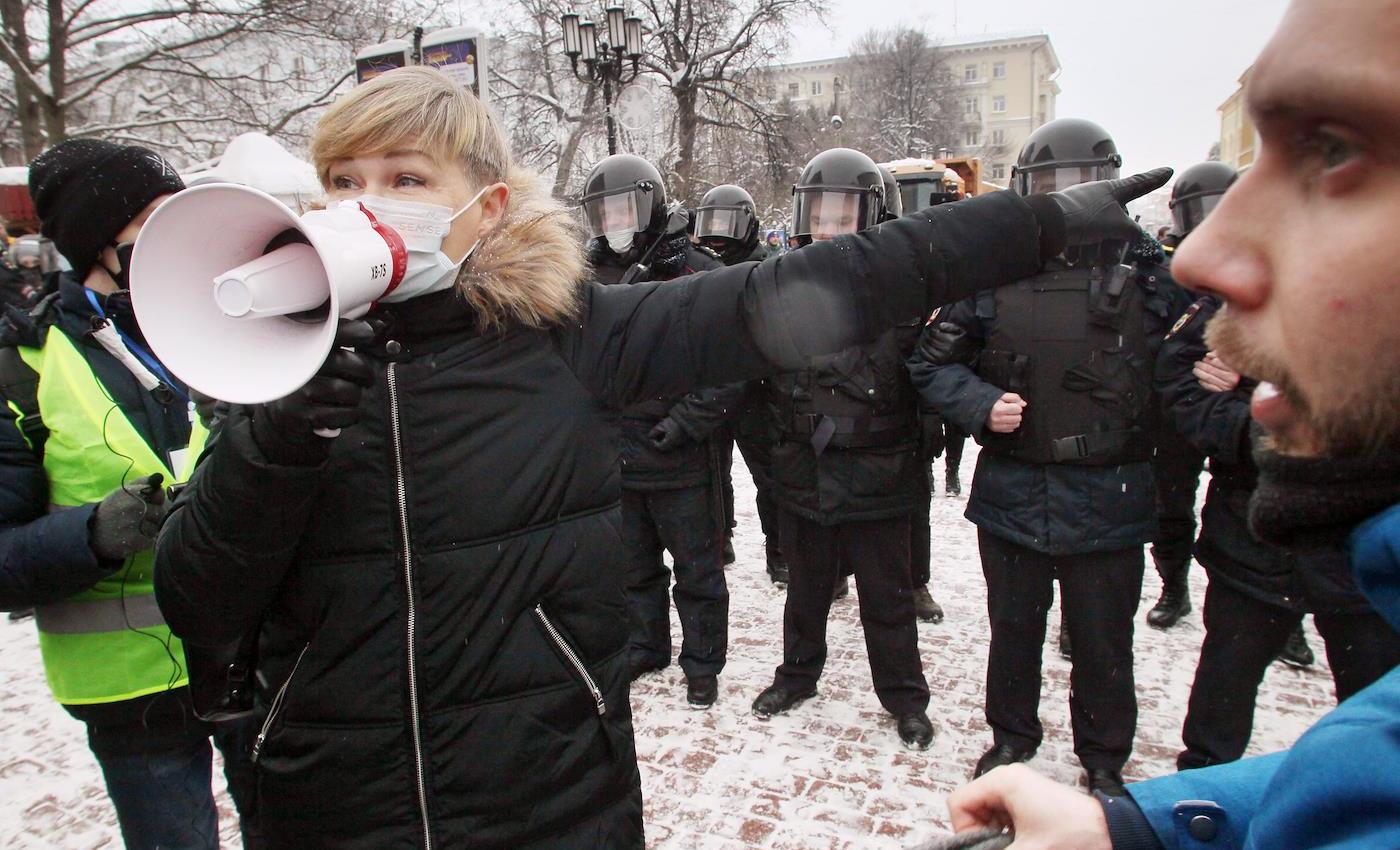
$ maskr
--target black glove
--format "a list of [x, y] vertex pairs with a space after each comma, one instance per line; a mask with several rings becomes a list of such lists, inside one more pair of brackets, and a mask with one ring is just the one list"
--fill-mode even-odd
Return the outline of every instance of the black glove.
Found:
[[663, 453], [672, 451], [687, 441], [688, 437], [680, 426], [673, 420], [668, 417], [658, 422], [649, 433], [648, 437], [654, 448]]
[[164, 475], [156, 473], [118, 488], [100, 502], [88, 521], [90, 548], [100, 558], [107, 560], [121, 560], [152, 547], [168, 506], [162, 484]]
[[963, 327], [949, 322], [940, 322], [931, 328], [926, 328], [919, 340], [920, 354], [925, 361], [935, 365], [944, 365], [970, 362], [973, 354], [973, 346]]
[[363, 390], [374, 385], [375, 373], [370, 357], [348, 348], [373, 342], [375, 330], [368, 322], [340, 320], [335, 343], [326, 361], [308, 383], [288, 396], [252, 408], [252, 436], [268, 460], [278, 464], [292, 466], [315, 466], [329, 455], [331, 439], [315, 433], [317, 429], [339, 429], [354, 425], [361, 417], [359, 406]]
[[1041, 254], [1044, 259], [1059, 255], [1066, 247], [1096, 244], [1105, 241], [1135, 242], [1141, 235], [1141, 228], [1125, 213], [1125, 204], [1166, 184], [1174, 172], [1171, 168], [1163, 167], [1125, 178], [1080, 184], [1058, 192], [1027, 196], [1025, 200], [1035, 214], [1041, 229]]

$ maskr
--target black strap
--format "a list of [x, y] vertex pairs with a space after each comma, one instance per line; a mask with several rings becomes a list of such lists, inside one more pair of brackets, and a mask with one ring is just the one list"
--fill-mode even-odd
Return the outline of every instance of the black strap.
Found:
[[[900, 430], [908, 430], [911, 426], [913, 416], [905, 414], [849, 417], [845, 416], [830, 416], [823, 414], [802, 414], [798, 413], [791, 416], [787, 425], [788, 432], [805, 436], [813, 435], [820, 428], [825, 429], [830, 428], [835, 435], [874, 434]], [[830, 425], [822, 426], [823, 420], [829, 421]]]
[[42, 456], [49, 432], [43, 421], [37, 398], [39, 376], [23, 359], [14, 345], [0, 347], [0, 393], [20, 411], [16, 425], [36, 455]]
[[1115, 457], [1123, 455], [1141, 443], [1141, 432], [1138, 428], [1126, 430], [1108, 431], [1076, 435], [1054, 439], [1051, 446], [1054, 463], [1069, 463], [1080, 462], [1100, 457]]

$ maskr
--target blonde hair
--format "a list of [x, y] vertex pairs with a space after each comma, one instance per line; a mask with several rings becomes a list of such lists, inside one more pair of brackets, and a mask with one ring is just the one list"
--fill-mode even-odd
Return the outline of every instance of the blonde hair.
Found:
[[311, 144], [311, 154], [323, 186], [329, 186], [329, 170], [335, 162], [361, 155], [374, 154], [411, 147], [444, 162], [457, 162], [478, 186], [503, 181], [512, 163], [505, 137], [493, 115], [471, 92], [434, 68], [412, 65], [381, 74], [337, 100], [321, 117]]
[[577, 311], [579, 283], [584, 271], [583, 240], [576, 222], [545, 189], [541, 179], [515, 166], [504, 134], [494, 115], [471, 92], [434, 68], [413, 65], [384, 73], [343, 96], [322, 115], [311, 143], [311, 153], [321, 184], [328, 187], [330, 166], [343, 159], [412, 147], [442, 162], [459, 164], [470, 181], [479, 187], [503, 181], [510, 189], [505, 216], [459, 273], [458, 288], [476, 312], [481, 328], [502, 328], [509, 320], [533, 328], [545, 328], [572, 318]]

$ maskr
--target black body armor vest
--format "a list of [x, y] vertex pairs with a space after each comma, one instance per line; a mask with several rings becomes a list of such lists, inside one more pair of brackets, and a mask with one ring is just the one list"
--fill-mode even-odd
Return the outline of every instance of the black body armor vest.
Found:
[[985, 433], [985, 448], [1030, 463], [1105, 465], [1147, 460], [1152, 450], [1145, 425], [1151, 390], [1152, 360], [1144, 324], [1145, 293], [1131, 265], [1052, 270], [979, 297], [979, 314], [994, 304], [995, 313], [976, 371], [984, 381], [1020, 396], [1027, 402], [1020, 428], [1009, 434]]

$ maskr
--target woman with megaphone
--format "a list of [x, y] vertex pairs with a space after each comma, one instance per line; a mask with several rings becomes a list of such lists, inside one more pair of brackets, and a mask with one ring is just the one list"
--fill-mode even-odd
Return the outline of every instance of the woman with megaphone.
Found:
[[[399, 237], [403, 251], [390, 250], [396, 288], [378, 296], [362, 322], [341, 324], [338, 347], [306, 385], [275, 401], [232, 405], [166, 524], [158, 546], [157, 597], [171, 628], [190, 644], [222, 644], [258, 630], [257, 692], [265, 718], [255, 746], [261, 824], [271, 847], [578, 848], [642, 849], [642, 806], [628, 698], [626, 572], [619, 511], [618, 412], [633, 402], [798, 368], [811, 357], [873, 339], [887, 327], [1001, 282], [1030, 276], [1068, 244], [1136, 231], [1120, 204], [1165, 182], [1167, 170], [1028, 200], [1004, 192], [925, 212], [759, 264], [749, 263], [660, 283], [611, 288], [586, 281], [581, 238], [570, 215], [512, 160], [498, 123], [469, 92], [434, 70], [405, 67], [362, 84], [331, 107], [318, 124], [311, 150], [332, 211], [346, 207]], [[310, 235], [320, 267], [332, 263], [318, 235]]]

